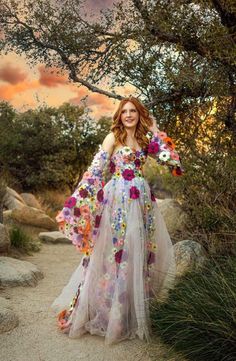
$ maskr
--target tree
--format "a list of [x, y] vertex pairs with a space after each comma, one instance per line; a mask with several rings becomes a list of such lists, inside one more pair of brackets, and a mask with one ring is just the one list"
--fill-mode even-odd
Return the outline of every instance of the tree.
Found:
[[[185, 120], [193, 106], [199, 106], [206, 101], [216, 101], [218, 108], [224, 108], [225, 115], [223, 120], [226, 131], [230, 130], [236, 143], [236, 123], [235, 119], [236, 99], [235, 89], [236, 49], [235, 41], [236, 17], [234, 0], [171, 1], [167, 0], [154, 1], [133, 0], [117, 3], [113, 9], [102, 11], [99, 21], [89, 21], [80, 11], [84, 2], [80, 0], [63, 0], [59, 2], [37, 1], [27, 0], [23, 3], [12, 0], [1, 0], [0, 13], [0, 20], [5, 36], [2, 40], [1, 48], [6, 52], [12, 50], [26, 55], [31, 64], [39, 60], [50, 66], [55, 66], [68, 73], [70, 80], [91, 90], [112, 98], [121, 99], [122, 95], [117, 93], [113, 87], [129, 83], [136, 87], [138, 96], [151, 108], [163, 126], [172, 128], [177, 114], [182, 113]], [[109, 91], [104, 90], [100, 83], [105, 77], [111, 87]]]
[[23, 113], [16, 113], [12, 112], [11, 118], [6, 118], [11, 108], [4, 103], [0, 104], [2, 110], [0, 118], [0, 130], [4, 128], [4, 137], [0, 136], [0, 162], [2, 165], [2, 171], [8, 172], [15, 179], [23, 190], [39, 190], [51, 188], [63, 188], [69, 186], [71, 191], [89, 164], [98, 145], [107, 132], [107, 124], [102, 119], [98, 125], [88, 116], [85, 108], [71, 105], [66, 103], [58, 108], [46, 107], [39, 108], [35, 110], [29, 110]]

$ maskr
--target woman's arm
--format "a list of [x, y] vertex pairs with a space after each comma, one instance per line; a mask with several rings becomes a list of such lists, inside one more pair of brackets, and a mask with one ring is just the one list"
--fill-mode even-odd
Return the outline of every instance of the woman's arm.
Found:
[[115, 137], [113, 132], [110, 132], [104, 139], [102, 145], [102, 149], [110, 154], [110, 156], [112, 155], [115, 145]]

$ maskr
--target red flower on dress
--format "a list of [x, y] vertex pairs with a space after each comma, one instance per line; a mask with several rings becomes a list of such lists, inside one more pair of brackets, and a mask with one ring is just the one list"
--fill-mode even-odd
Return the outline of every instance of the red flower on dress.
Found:
[[103, 189], [100, 189], [97, 193], [97, 199], [99, 202], [103, 202], [104, 198], [102, 197], [104, 197], [104, 193]]
[[155, 253], [153, 252], [149, 252], [147, 262], [149, 264], [151, 264], [155, 262]]
[[136, 168], [140, 168], [141, 164], [141, 163], [140, 159], [136, 158], [134, 162], [136, 167]]
[[122, 249], [119, 250], [119, 251], [115, 253], [115, 260], [117, 263], [121, 263], [121, 259], [123, 261], [127, 260], [128, 256], [126, 252]]
[[181, 176], [183, 174], [183, 170], [179, 167], [177, 167], [172, 170], [172, 175], [175, 176]]
[[133, 170], [129, 169], [125, 169], [122, 173], [123, 178], [126, 180], [130, 181], [135, 177], [134, 172]]
[[151, 190], [151, 199], [152, 201], [156, 201], [156, 199], [154, 194]]
[[150, 142], [148, 146], [148, 153], [152, 154], [156, 154], [159, 150], [159, 144], [156, 142]]
[[115, 164], [111, 159], [110, 163], [109, 167], [110, 165], [110, 173], [112, 173], [112, 175], [115, 171], [115, 167], [116, 168]]
[[97, 215], [96, 214], [95, 223], [95, 227], [98, 228], [100, 224], [101, 218], [101, 216]]
[[64, 207], [71, 208], [75, 206], [76, 205], [76, 201], [77, 201], [75, 197], [71, 197], [67, 198], [65, 202]]
[[87, 189], [80, 189], [79, 194], [82, 198], [86, 198], [88, 196], [88, 192]]
[[79, 217], [81, 215], [80, 208], [76, 207], [74, 209], [74, 216]]
[[130, 189], [130, 198], [135, 199], [139, 198], [140, 192], [138, 188], [134, 186], [133, 185]]

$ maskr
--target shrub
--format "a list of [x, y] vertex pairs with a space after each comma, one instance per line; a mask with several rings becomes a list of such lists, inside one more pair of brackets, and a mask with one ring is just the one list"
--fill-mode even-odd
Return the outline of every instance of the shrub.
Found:
[[236, 316], [235, 312], [236, 298], [236, 258], [227, 258], [229, 259], [216, 260], [210, 259], [201, 272], [190, 272], [185, 276], [181, 278], [174, 289], [170, 290], [168, 300], [164, 303], [158, 302], [158, 298], [151, 303], [151, 314], [153, 333], [159, 337], [165, 342], [173, 347], [175, 351], [180, 352], [191, 360], [198, 361], [235, 361], [236, 357]]
[[41, 245], [40, 241], [36, 241], [36, 240], [32, 238], [21, 229], [17, 226], [13, 226], [10, 230], [10, 237], [11, 245], [16, 248], [23, 253], [30, 254], [31, 256], [32, 252], [37, 252], [41, 249]]

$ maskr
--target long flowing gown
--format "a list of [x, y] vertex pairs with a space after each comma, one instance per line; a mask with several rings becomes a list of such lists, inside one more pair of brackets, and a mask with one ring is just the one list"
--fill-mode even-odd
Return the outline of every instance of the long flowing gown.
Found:
[[[136, 151], [127, 146], [120, 148], [110, 157], [108, 152], [104, 151], [101, 146], [92, 163], [73, 193], [66, 201], [62, 210], [56, 218], [59, 224], [59, 228], [72, 242], [83, 255], [82, 259], [58, 297], [52, 303], [51, 308], [57, 313], [58, 325], [61, 331], [68, 334], [72, 338], [78, 338], [87, 332], [105, 337], [105, 344], [111, 344], [126, 339], [131, 339], [137, 336], [141, 339], [149, 340], [151, 335], [149, 308], [152, 297], [156, 297], [165, 284], [171, 285], [175, 276], [175, 263], [173, 246], [164, 221], [157, 205], [156, 200], [143, 174], [143, 167], [149, 154], [159, 163], [168, 166], [173, 175], [181, 175], [183, 171], [179, 156], [174, 149], [173, 141], [164, 132], [156, 133], [148, 132], [147, 136], [149, 143], [147, 148]], [[105, 184], [105, 173], [108, 166], [111, 174], [110, 180]]]

